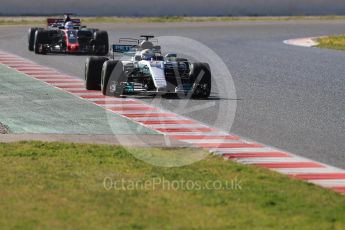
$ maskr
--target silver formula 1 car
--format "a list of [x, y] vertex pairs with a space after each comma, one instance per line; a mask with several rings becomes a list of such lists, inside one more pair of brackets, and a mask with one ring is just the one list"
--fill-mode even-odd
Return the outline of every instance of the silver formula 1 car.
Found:
[[[206, 98], [210, 96], [211, 90], [211, 71], [208, 63], [192, 63], [186, 59], [180, 58], [175, 54], [169, 53], [164, 56], [161, 51], [161, 47], [152, 43], [157, 41], [153, 40], [154, 36], [148, 36], [144, 35], [139, 39], [130, 39], [128, 38], [120, 39], [119, 44], [112, 45], [113, 53], [113, 58], [103, 57], [90, 57], [86, 60], [85, 69], [86, 90], [101, 90], [103, 95], [114, 96], [139, 94], [140, 95], [154, 95], [177, 94], [197, 98]], [[115, 53], [124, 55], [126, 60], [115, 60]]]

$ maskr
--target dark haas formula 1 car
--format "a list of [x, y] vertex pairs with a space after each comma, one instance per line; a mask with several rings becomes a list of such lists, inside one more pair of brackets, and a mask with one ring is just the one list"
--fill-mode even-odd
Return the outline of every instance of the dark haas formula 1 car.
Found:
[[[176, 54], [168, 53], [163, 57], [160, 46], [156, 46], [152, 43], [154, 36], [149, 36], [143, 35], [141, 39], [120, 39], [119, 44], [112, 45], [113, 53], [113, 58], [103, 57], [90, 57], [86, 60], [85, 69], [86, 90], [101, 90], [103, 95], [114, 96], [139, 94], [140, 95], [160, 95], [173, 94], [196, 98], [209, 98], [211, 91], [211, 71], [208, 63], [192, 63], [186, 59], [182, 58], [178, 58]], [[122, 53], [128, 60], [115, 60], [115, 53]]]
[[89, 29], [84, 26], [81, 26], [81, 19], [70, 19], [67, 21], [61, 18], [47, 18], [47, 28], [30, 28], [28, 35], [28, 49], [35, 52], [36, 54], [59, 53], [79, 53], [99, 55], [106, 55], [109, 51], [108, 33], [105, 31], [100, 31], [97, 29]]

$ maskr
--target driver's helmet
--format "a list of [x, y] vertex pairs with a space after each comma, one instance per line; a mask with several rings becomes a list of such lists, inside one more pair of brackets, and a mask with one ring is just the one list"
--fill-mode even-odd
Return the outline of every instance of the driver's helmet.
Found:
[[155, 55], [154, 55], [153, 51], [149, 49], [144, 49], [146, 50], [141, 51], [141, 59], [144, 60], [149, 60], [153, 59]]
[[65, 29], [73, 29], [74, 27], [73, 23], [70, 21], [65, 24]]

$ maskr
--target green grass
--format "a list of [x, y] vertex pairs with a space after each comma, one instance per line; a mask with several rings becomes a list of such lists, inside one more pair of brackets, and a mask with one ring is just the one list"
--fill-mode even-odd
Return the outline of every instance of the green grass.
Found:
[[338, 36], [333, 36], [323, 37], [318, 39], [318, 43], [319, 43], [317, 47], [321, 48], [325, 48], [339, 50], [345, 50], [345, 35], [336, 35]]
[[[162, 23], [185, 22], [221, 22], [244, 21], [279, 21], [302, 20], [345, 20], [345, 16], [337, 16], [331, 15], [329, 16], [290, 16], [274, 17], [268, 16], [234, 17], [230, 16], [224, 17], [188, 17], [176, 16], [154, 17], [81, 17], [84, 24], [91, 23]], [[0, 25], [44, 25], [45, 23], [46, 17], [0, 17]]]
[[[345, 229], [345, 196], [296, 180], [291, 180], [286, 177], [261, 168], [245, 166], [211, 156], [193, 165], [175, 168], [163, 168], [152, 166], [134, 158], [128, 151], [142, 152], [143, 155], [154, 154], [190, 154], [197, 150], [191, 149], [126, 149], [122, 147], [110, 146], [31, 142], [0, 144], [0, 229], [206, 229], [337, 229]], [[187, 182], [202, 185], [218, 181], [223, 189], [187, 189]], [[241, 182], [242, 189], [224, 189], [225, 184], [236, 179]], [[124, 181], [124, 188], [117, 184], [117, 189], [111, 187], [110, 181], [116, 182]], [[135, 189], [130, 188], [131, 180], [140, 185]], [[175, 184], [169, 191], [168, 184], [177, 181], [180, 188]], [[164, 184], [159, 184], [157, 180], [165, 180]], [[149, 182], [155, 182], [155, 186], [149, 186]], [[107, 183], [106, 189], [103, 184], [105, 178]], [[142, 187], [147, 182], [147, 188]]]

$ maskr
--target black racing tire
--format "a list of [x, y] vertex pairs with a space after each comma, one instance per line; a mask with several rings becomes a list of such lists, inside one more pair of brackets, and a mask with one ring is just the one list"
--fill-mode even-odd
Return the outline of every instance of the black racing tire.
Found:
[[46, 54], [46, 50], [45, 50], [42, 48], [44, 44], [49, 44], [49, 31], [45, 30], [36, 30], [35, 34], [34, 45], [34, 52], [37, 54]]
[[94, 40], [95, 42], [94, 47], [94, 51], [96, 55], [100, 55], [104, 56], [108, 54], [109, 52], [109, 40], [108, 33], [105, 31], [98, 31], [94, 32]]
[[111, 60], [104, 62], [102, 69], [101, 80], [101, 90], [103, 95], [110, 96], [121, 96], [124, 92], [124, 86], [122, 83], [126, 81], [126, 79], [125, 74], [123, 69], [123, 65], [121, 61]]
[[28, 32], [28, 50], [30, 51], [34, 51], [35, 34], [35, 32], [38, 30], [43, 30], [43, 28], [39, 28], [35, 27], [34, 28], [30, 28]]
[[87, 90], [100, 90], [101, 88], [101, 77], [102, 67], [104, 63], [109, 59], [105, 57], [88, 57], [85, 63], [85, 72], [84, 70], [85, 76], [85, 86]]
[[212, 85], [211, 82], [211, 73], [210, 66], [206, 63], [194, 63], [193, 66], [192, 71], [190, 75], [191, 81], [192, 84], [193, 82], [192, 93], [192, 97], [195, 98], [207, 98], [210, 96], [211, 92]]

